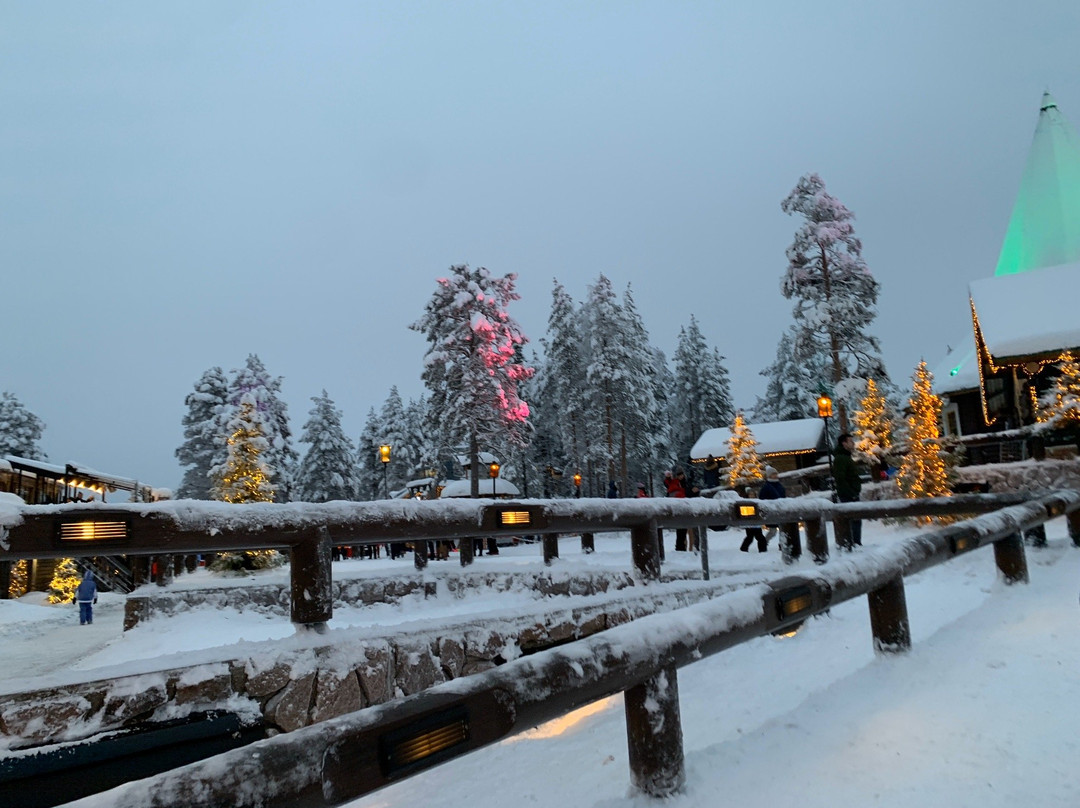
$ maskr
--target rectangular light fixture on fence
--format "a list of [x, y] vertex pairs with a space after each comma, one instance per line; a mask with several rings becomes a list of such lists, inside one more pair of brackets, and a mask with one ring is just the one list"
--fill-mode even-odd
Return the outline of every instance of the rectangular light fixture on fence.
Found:
[[790, 588], [777, 593], [777, 604], [778, 618], [783, 621], [811, 611], [813, 607], [813, 594], [809, 586], [804, 585]]
[[501, 526], [517, 526], [522, 525], [527, 526], [531, 526], [531, 513], [526, 510], [503, 510], [499, 512], [499, 522]]
[[970, 535], [953, 536], [949, 538], [950, 548], [953, 554], [964, 552], [977, 548], [980, 544], [978, 536]]
[[441, 759], [451, 757], [454, 748], [470, 740], [470, 728], [468, 712], [463, 706], [457, 706], [428, 717], [422, 723], [404, 727], [387, 733], [378, 739], [379, 759], [383, 775], [389, 779], [414, 768], [430, 766]]
[[512, 530], [519, 530], [523, 528], [540, 529], [546, 527], [548, 521], [543, 507], [528, 505], [487, 506], [483, 513], [482, 523], [485, 530], [497, 531]]
[[735, 519], [757, 519], [757, 502], [735, 502], [733, 508]]
[[84, 521], [72, 522], [60, 522], [59, 529], [59, 537], [62, 542], [95, 542], [120, 541], [127, 539], [127, 523], [123, 521]]

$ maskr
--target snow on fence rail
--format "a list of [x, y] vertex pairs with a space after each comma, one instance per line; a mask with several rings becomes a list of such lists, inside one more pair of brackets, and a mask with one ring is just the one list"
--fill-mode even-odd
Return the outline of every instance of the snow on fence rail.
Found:
[[[79, 557], [110, 555], [155, 556], [276, 548], [290, 553], [291, 621], [320, 630], [332, 616], [331, 546], [414, 541], [416, 568], [426, 565], [424, 541], [503, 535], [540, 534], [545, 564], [557, 557], [559, 534], [580, 534], [583, 547], [591, 546], [593, 533], [630, 530], [634, 571], [644, 582], [659, 579], [662, 554], [656, 530], [693, 529], [699, 533], [703, 578], [709, 579], [707, 527], [780, 525], [782, 555], [789, 564], [802, 554], [800, 523], [805, 527], [808, 549], [817, 563], [825, 563], [829, 554], [825, 522], [831, 519], [838, 547], [851, 549], [850, 520], [982, 513], [1032, 499], [1032, 493], [972, 494], [945, 498], [836, 504], [822, 498], [806, 497], [775, 501], [739, 500], [728, 493], [714, 498], [676, 499], [601, 499], [499, 501], [480, 499], [452, 502], [402, 501], [363, 503], [345, 502], [235, 505], [227, 503], [186, 501], [112, 506], [97, 503], [54, 506], [5, 506], [0, 509], [0, 578], [5, 578], [13, 559]], [[472, 564], [472, 541], [461, 541], [461, 565]], [[0, 580], [0, 591], [7, 592], [6, 581]]]
[[[71, 807], [108, 805], [114, 808], [185, 805], [273, 806], [333, 806], [351, 800], [440, 763], [524, 731], [595, 700], [623, 692], [632, 783], [640, 792], [657, 797], [670, 795], [685, 783], [677, 669], [756, 637], [792, 631], [805, 620], [847, 600], [867, 595], [875, 648], [883, 653], [906, 650], [911, 644], [904, 589], [904, 577], [992, 543], [998, 568], [1007, 583], [1028, 581], [1022, 533], [1067, 513], [1071, 538], [1080, 545], [1080, 491], [1057, 492], [842, 559], [813, 571], [750, 587], [672, 613], [656, 615], [471, 676], [445, 683], [400, 701], [369, 708], [270, 739], [72, 803]], [[643, 543], [647, 531], [656, 539], [653, 521], [631, 531]], [[840, 513], [871, 515], [861, 507]]]

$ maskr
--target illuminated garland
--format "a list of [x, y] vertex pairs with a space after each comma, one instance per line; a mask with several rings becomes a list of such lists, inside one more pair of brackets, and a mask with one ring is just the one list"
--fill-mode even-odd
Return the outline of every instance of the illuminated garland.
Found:
[[893, 423], [888, 414], [888, 405], [873, 379], [867, 379], [867, 392], [854, 415], [855, 426], [854, 435], [856, 439], [855, 450], [876, 463], [882, 463], [891, 450], [893, 442]]
[[745, 423], [742, 413], [738, 412], [736, 416], [728, 443], [729, 451], [727, 456], [729, 465], [728, 472], [728, 486], [734, 488], [742, 484], [748, 484], [764, 478], [764, 470], [759, 457], [756, 452], [756, 442], [750, 429]]
[[[1032, 360], [1016, 365], [996, 365], [985, 341], [973, 299], [969, 297], [977, 352], [976, 357], [980, 383], [980, 399], [984, 421], [988, 427], [998, 421], [995, 415], [992, 419], [989, 413], [986, 390], [986, 379], [984, 373], [984, 360], [990, 373], [996, 374], [1008, 368], [1020, 366], [1031, 380], [1028, 388], [1032, 403], [1032, 411], [1038, 419], [1039, 407], [1033, 379], [1049, 365], [1063, 362], [1070, 352], [1066, 351], [1054, 358]], [[1038, 369], [1033, 372], [1026, 370], [1028, 365], [1037, 365]]]
[[908, 418], [908, 447], [897, 476], [898, 484], [908, 498], [938, 497], [950, 495], [947, 480], [946, 467], [940, 444], [940, 421], [942, 406], [941, 399], [932, 392], [933, 375], [927, 368], [925, 361], [921, 361], [914, 374], [912, 395], [909, 401], [911, 414]]
[[1040, 422], [1053, 422], [1059, 426], [1080, 421], [1080, 360], [1070, 351], [1066, 351], [1059, 359], [1060, 372], [1053, 385], [1044, 396], [1043, 401], [1044, 407], [1037, 413]]

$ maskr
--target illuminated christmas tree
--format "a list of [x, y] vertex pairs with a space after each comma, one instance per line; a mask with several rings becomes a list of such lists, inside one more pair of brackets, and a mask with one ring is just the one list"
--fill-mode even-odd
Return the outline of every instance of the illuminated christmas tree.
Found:
[[1058, 364], [1059, 374], [1051, 388], [1044, 393], [1039, 402], [1038, 420], [1054, 428], [1076, 427], [1080, 426], [1080, 360], [1071, 352], [1067, 351], [1060, 358]]
[[8, 593], [10, 598], [15, 599], [23, 596], [28, 590], [28, 567], [26, 559], [21, 559], [12, 566]]
[[894, 426], [888, 403], [873, 379], [867, 379], [866, 393], [854, 415], [855, 427], [853, 433], [855, 440], [855, 451], [870, 464], [872, 471], [872, 479], [878, 481], [893, 452]]
[[232, 503], [273, 502], [274, 489], [270, 482], [268, 468], [260, 456], [269, 447], [262, 426], [262, 418], [253, 398], [247, 393], [241, 400], [239, 407], [228, 425], [230, 433], [227, 443], [227, 457], [223, 467], [218, 470], [218, 481], [215, 487], [215, 498]]
[[55, 569], [54, 574], [49, 584], [49, 591], [48, 602], [53, 603], [65, 603], [73, 601], [75, 592], [82, 579], [82, 576], [75, 564], [74, 560], [70, 558], [63, 558]]
[[942, 454], [940, 424], [942, 405], [940, 398], [932, 392], [933, 375], [927, 368], [925, 361], [921, 361], [914, 374], [912, 396], [909, 400], [910, 414], [907, 420], [908, 426], [907, 450], [898, 475], [898, 482], [905, 495], [910, 498], [950, 496], [947, 480], [946, 462]]
[[728, 464], [728, 485], [732, 488], [742, 485], [750, 485], [763, 479], [764, 469], [756, 451], [757, 443], [749, 427], [745, 422], [741, 411], [736, 414], [728, 444], [727, 460]]

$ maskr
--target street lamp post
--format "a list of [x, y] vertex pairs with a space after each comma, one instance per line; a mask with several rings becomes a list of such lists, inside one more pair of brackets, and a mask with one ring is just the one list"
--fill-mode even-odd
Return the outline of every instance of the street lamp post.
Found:
[[830, 488], [835, 489], [835, 484], [833, 468], [833, 460], [831, 438], [829, 428], [829, 420], [832, 415], [832, 401], [828, 396], [822, 395], [817, 399], [818, 415], [824, 420], [827, 453], [830, 475]]
[[388, 475], [387, 471], [391, 456], [391, 445], [387, 444], [379, 445], [379, 458], [382, 464], [384, 481], [384, 490], [385, 498], [389, 499], [388, 480]]
[[496, 495], [496, 481], [499, 475], [500, 469], [499, 463], [495, 462], [491, 462], [489, 465], [489, 476], [492, 481], [492, 491], [493, 499]]

